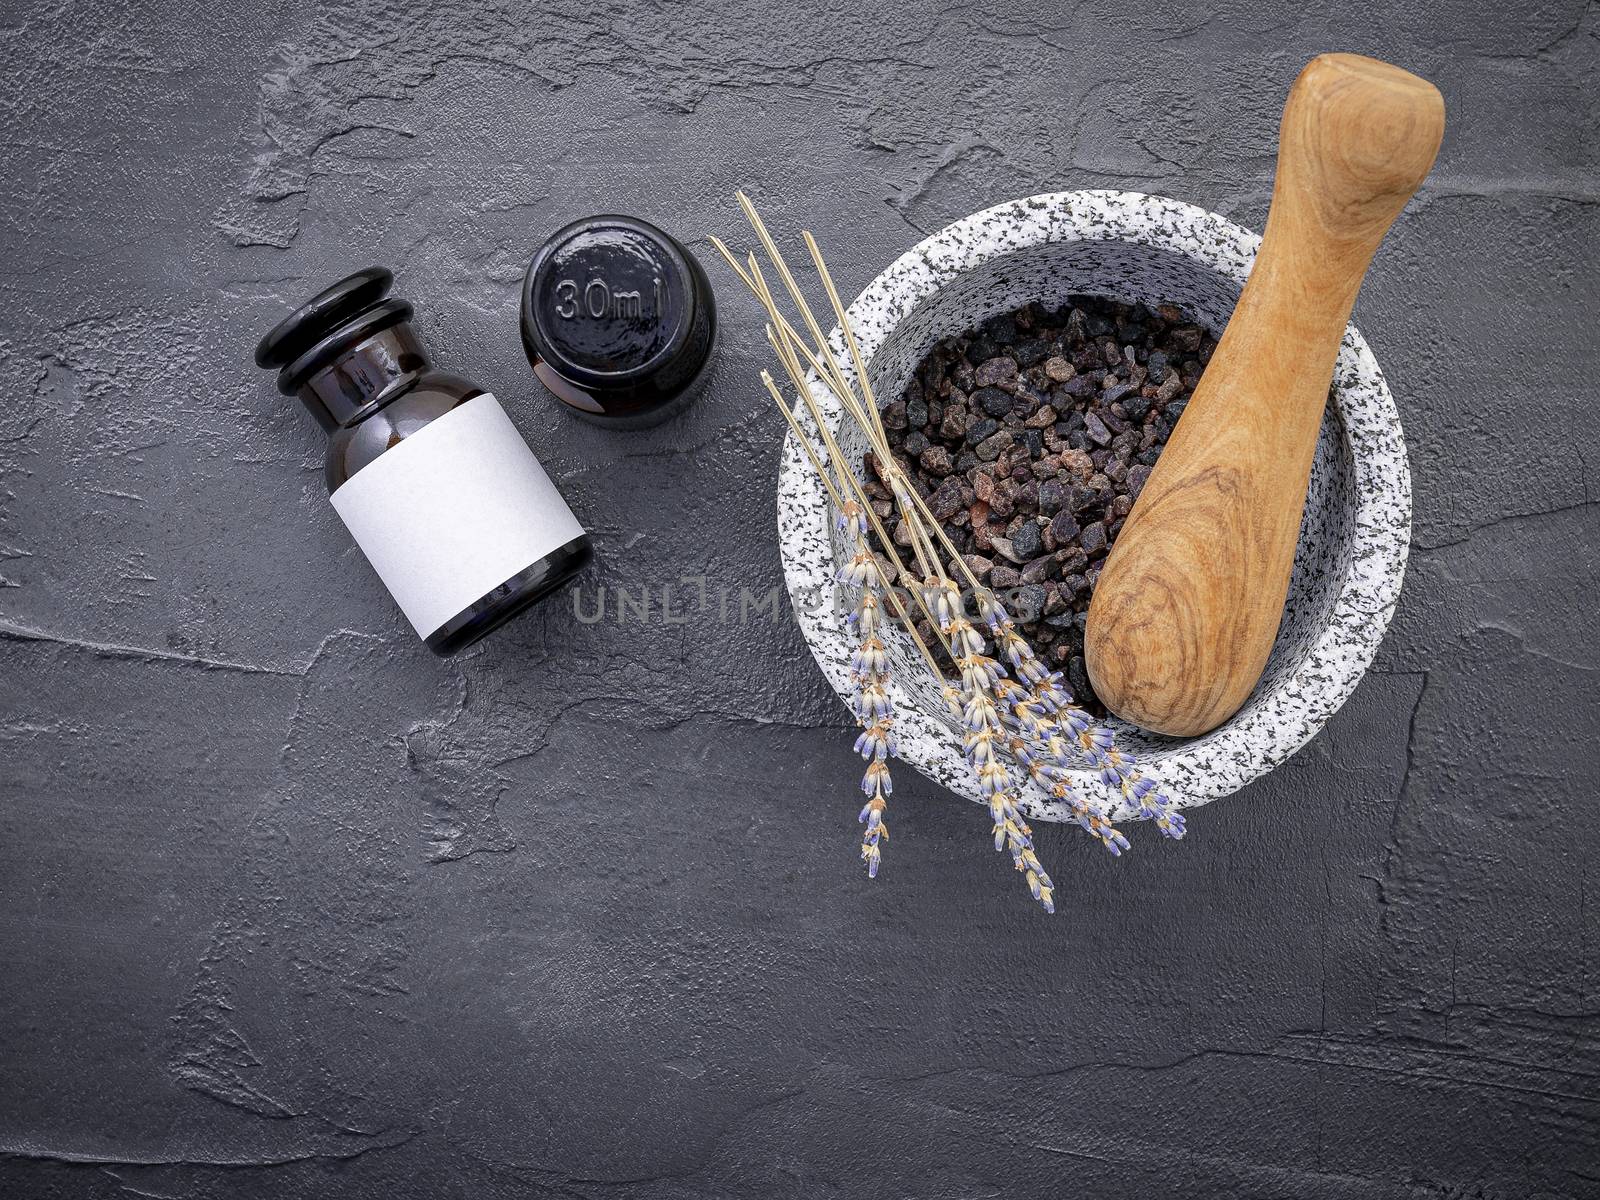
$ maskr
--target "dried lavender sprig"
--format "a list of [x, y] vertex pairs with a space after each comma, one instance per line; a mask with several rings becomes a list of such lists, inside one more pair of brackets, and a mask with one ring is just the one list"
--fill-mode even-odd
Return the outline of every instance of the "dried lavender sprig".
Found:
[[[889, 834], [884, 816], [893, 783], [886, 759], [899, 751], [892, 732], [896, 713], [888, 688], [889, 676], [886, 650], [878, 634], [878, 603], [873, 589], [885, 591], [903, 621], [909, 621], [896, 596], [888, 591], [877, 562], [866, 541], [867, 521], [878, 522], [863, 498], [859, 502], [853, 497], [838, 507], [837, 527], [854, 541], [855, 554], [836, 576], [841, 583], [859, 588], [859, 600], [848, 620], [860, 641], [850, 663], [853, 686], [852, 707], [863, 729], [854, 747], [869, 763], [861, 784], [867, 799], [857, 819], [864, 825], [861, 854], [870, 878], [875, 878], [881, 862], [882, 842]], [[922, 647], [931, 667], [937, 668], [931, 655]], [[858, 489], [853, 475], [848, 476], [850, 488]]]
[[1186, 821], [1157, 783], [1139, 769], [1127, 755], [1116, 747], [1110, 730], [1103, 726], [1097, 726], [1079, 736], [1092, 765], [1099, 770], [1101, 782], [1108, 788], [1116, 789], [1139, 806], [1141, 819], [1153, 820], [1164, 835], [1174, 839], [1181, 839], [1186, 831]]
[[[869, 878], [875, 878], [881, 863], [881, 842], [890, 835], [884, 817], [892, 785], [885, 758], [898, 752], [892, 733], [894, 714], [888, 690], [887, 658], [877, 630], [877, 600], [870, 587], [863, 586], [851, 618], [853, 626], [863, 639], [852, 661], [852, 675], [857, 685], [852, 707], [864, 729], [855, 744], [857, 752], [871, 759], [861, 785], [868, 799], [858, 819], [865, 826], [860, 855], [867, 865]], [[761, 378], [834, 501], [841, 530], [851, 533], [857, 547], [857, 558], [865, 554], [871, 567], [851, 571], [865, 582], [867, 569], [881, 583], [881, 576], [864, 540], [869, 517], [876, 524], [876, 515], [854, 499], [843, 499], [767, 371]], [[931, 654], [912, 628], [912, 636], [931, 668], [938, 669]], [[897, 597], [890, 593], [890, 600], [903, 621], [906, 617]], [[878, 708], [880, 695], [882, 712], [869, 715], [868, 708]]]
[[[766, 334], [779, 360], [791, 378], [818, 427], [830, 457], [836, 461], [842, 479], [848, 480], [863, 506], [871, 511], [855, 476], [811, 396], [803, 366], [809, 366], [869, 439], [876, 460], [893, 468], [899, 474], [895, 486], [901, 490], [909, 486], [894, 463], [884, 428], [874, 407], [870, 417], [855, 396], [779, 250], [749, 200], [741, 192], [736, 194], [806, 323], [816, 337], [820, 356], [813, 353], [781, 312], [754, 253], [747, 256], [746, 266], [742, 268], [726, 245], [713, 236], [712, 243], [748, 288], [756, 295], [771, 319]], [[933, 574], [937, 557], [923, 532], [913, 527], [912, 547], [923, 577]], [[883, 545], [892, 552], [892, 542], [873, 513], [872, 519]], [[899, 498], [903, 513], [907, 502], [903, 494]]]
[[1053, 884], [1034, 850], [1032, 831], [1018, 807], [1010, 771], [996, 752], [996, 743], [1005, 741], [1005, 730], [992, 691], [1006, 673], [1000, 663], [984, 653], [985, 641], [965, 615], [959, 590], [950, 579], [940, 579], [935, 603], [943, 632], [958, 656], [954, 660], [961, 674], [961, 689], [946, 688], [945, 698], [963, 729], [962, 751], [978, 778], [980, 792], [991, 813], [995, 848], [1009, 850], [1016, 870], [1023, 872], [1031, 893], [1048, 912], [1054, 913]]
[[1084, 796], [1075, 785], [1070, 772], [1072, 750], [1054, 718], [1044, 713], [1037, 698], [1015, 682], [1006, 679], [995, 687], [1002, 704], [1002, 719], [1010, 738], [1008, 748], [1036, 784], [1053, 797], [1066, 804], [1080, 827], [1095, 837], [1115, 855], [1127, 846], [1126, 840], [1112, 824], [1106, 810], [1097, 800]]
[[[999, 619], [988, 622], [1019, 675], [1034, 691], [1035, 698], [1047, 711], [1066, 715], [1090, 764], [1098, 768], [1102, 784], [1117, 789], [1140, 806], [1141, 818], [1154, 819], [1162, 833], [1175, 838], [1184, 836], [1184, 821], [1165, 793], [1116, 748], [1109, 730], [1103, 729], [1087, 739], [1081, 725], [1088, 725], [1088, 715], [1072, 703], [1072, 693], [1061, 681], [1061, 673], [1045, 669], [991, 591], [983, 588], [931, 509], [890, 454], [885, 461], [885, 474], [911, 533], [913, 546], [926, 539], [925, 524], [932, 527], [958, 571], [965, 574], [981, 604], [987, 602]], [[1056, 753], [1050, 793], [1070, 804], [1080, 823], [1116, 855], [1128, 848], [1128, 841], [1111, 823], [1106, 811], [1077, 792], [1067, 771], [1067, 759]], [[848, 346], [872, 425], [886, 447], [886, 437], [856, 336], [822, 254], [810, 232], [804, 232], [805, 241]], [[1054, 739], [1045, 739], [1045, 747], [1054, 747]], [[835, 374], [844, 381], [835, 362]], [[930, 557], [939, 558], [928, 545]]]
[[[744, 279], [763, 300], [764, 305], [775, 319], [777, 337], [769, 330], [780, 358], [790, 370], [804, 398], [809, 399], [809, 390], [800, 375], [796, 355], [804, 355], [821, 380], [834, 391], [842, 403], [874, 444], [875, 456], [884, 468], [885, 481], [891, 484], [898, 504], [913, 534], [912, 543], [925, 584], [934, 582], [938, 572], [930, 569], [939, 556], [934, 552], [923, 521], [917, 518], [925, 518], [944, 543], [957, 570], [965, 573], [976, 588], [977, 584], [966, 564], [954, 551], [942, 529], [931, 517], [923, 500], [908, 484], [891, 455], [884, 453], [886, 437], [877, 412], [863, 413], [862, 406], [857, 404], [844, 377], [803, 297], [770, 237], [746, 198], [741, 195], [740, 201], [800, 310], [822, 353], [822, 362], [810, 353], [802, 340], [777, 312], [771, 296], [760, 277], [759, 264], [751, 257], [749, 278]], [[863, 362], [847, 317], [843, 314], [842, 307], [813, 239], [808, 236], [806, 240], [841, 322], [864, 393], [870, 395]], [[963, 663], [963, 674], [968, 687], [969, 699], [980, 699], [970, 695], [974, 688], [982, 689], [985, 683], [992, 685], [1004, 672], [997, 664], [981, 655], [963, 655], [967, 661]], [[999, 723], [998, 710], [985, 693], [976, 708], [977, 715], [971, 719]], [[813, 416], [829, 446], [830, 456], [838, 460], [842, 458], [833, 444], [827, 425], [813, 408]], [[742, 278], [744, 273], [726, 250], [719, 243], [718, 247]], [[1026, 850], [1036, 866], [1038, 860], [1031, 853], [1031, 836], [1026, 847], [1017, 847], [1021, 857], [1021, 851]], [[856, 482], [847, 464], [840, 467], [842, 477], [848, 476], [852, 484]], [[1041, 678], [1047, 687], [1043, 697], [1047, 702], [1053, 699], [1047, 688], [1053, 680], [1043, 679], [1044, 674], [1041, 670]], [[892, 543], [880, 527], [877, 531], [886, 546], [892, 548]], [[864, 566], [864, 558], [859, 552], [855, 559], [857, 572]], [[998, 780], [991, 769], [988, 773], [991, 789]], [[992, 675], [981, 670], [979, 663], [991, 664]], [[1004, 808], [1007, 797], [1002, 795], [995, 805]], [[1014, 825], [1018, 827], [1026, 826], [1018, 813]], [[979, 747], [993, 743], [992, 737], [978, 742]], [[979, 749], [977, 755], [986, 755], [988, 751]], [[974, 676], [975, 670], [986, 678]], [[1028, 865], [1023, 861], [1018, 863], [1019, 867]], [[875, 409], [875, 403], [864, 407]], [[922, 509], [920, 513], [913, 511], [916, 507]], [[952, 584], [948, 590], [955, 592]], [[927, 604], [921, 605], [926, 612]], [[852, 568], [847, 564], [846, 571]]]
[[[743, 268], [721, 240], [713, 237], [713, 245], [762, 304], [771, 319], [767, 332], [768, 340], [808, 406], [832, 457], [838, 459], [841, 478], [847, 479], [867, 505], [854, 476], [810, 396], [802, 362], [810, 367], [872, 444], [874, 457], [894, 490], [902, 515], [910, 519], [910, 485], [893, 458], [875, 402], [865, 406], [856, 398], [803, 295], [761, 219], [746, 196], [738, 192], [738, 200], [773, 261], [803, 319], [817, 339], [818, 353], [813, 353], [779, 309], [754, 253]], [[911, 546], [924, 581], [940, 574], [936, 567], [938, 556], [919, 522], [912, 520], [907, 524], [912, 534]], [[812, 236], [804, 234], [843, 326], [858, 372], [864, 372], [858, 345]], [[893, 556], [893, 543], [873, 513], [872, 518], [883, 547]], [[865, 395], [871, 397], [870, 384], [863, 373], [860, 378]], [[920, 605], [936, 628], [925, 602]]]
[[[797, 344], [793, 342], [792, 326], [782, 326], [791, 330], [789, 335], [780, 338], [778, 327], [768, 324], [767, 337], [823, 438], [825, 449], [831, 460], [836, 462], [840, 477], [852, 498], [839, 505], [854, 503], [861, 514], [868, 520], [899, 575], [907, 579], [912, 578], [895, 549], [893, 541], [877, 515], [872, 509], [860, 481], [856, 477], [828, 427], [812, 395], [801, 366], [793, 352]], [[941, 672], [937, 662], [924, 644], [892, 588], [886, 594], [897, 617], [921, 652], [932, 673], [937, 677]], [[752, 260], [749, 275], [732, 262], [730, 253], [719, 242], [718, 247], [771, 313], [775, 304], [756, 263]], [[921, 593], [913, 589], [913, 595], [932, 627], [938, 630], [933, 615]], [[798, 424], [785, 410], [796, 436], [804, 445], [807, 439]], [[811, 454], [813, 465], [818, 465], [815, 455]]]
[[[1001, 621], [989, 621], [998, 638], [1004, 631], [1008, 655], [1013, 652], [1021, 661], [1013, 663], [1046, 711], [1059, 715], [1088, 763], [1099, 772], [1103, 785], [1119, 791], [1140, 806], [1140, 819], [1153, 819], [1164, 835], [1181, 839], [1187, 825], [1170, 798], [1115, 747], [1113, 734], [1102, 726], [1095, 726], [1086, 712], [1072, 703], [1073, 697], [1062, 681], [1061, 672], [1051, 672], [1040, 663], [990, 590], [982, 586], [918, 491], [904, 483], [904, 474], [896, 462], [892, 467], [892, 487], [915, 540], [926, 524], [933, 529], [958, 572], [964, 574], [980, 604], [999, 614]], [[1060, 775], [1049, 789], [1054, 796], [1069, 803], [1082, 826], [1094, 834], [1116, 855], [1129, 846], [1126, 838], [1112, 827], [1106, 814], [1076, 793], [1062, 760]], [[843, 326], [853, 350], [856, 342], [847, 322]], [[857, 371], [864, 371], [857, 352]], [[908, 511], [908, 503], [919, 511]]]
[[[1036, 772], [1061, 754], [1052, 738], [1045, 737], [1039, 754], [1029, 755], [1026, 739], [1016, 736], [1021, 728], [1004, 729], [1005, 702], [997, 705], [982, 689], [996, 689], [1005, 672], [995, 660], [974, 652], [983, 644], [963, 614], [960, 591], [947, 577], [929, 576], [923, 583], [940, 597], [942, 619], [940, 627], [954, 645], [968, 638], [978, 646], [966, 646], [966, 657], [953, 657], [968, 689], [962, 712], [955, 714], [967, 723], [968, 735], [964, 747], [971, 758], [973, 712], [986, 714], [984, 719], [994, 723], [994, 733], [1025, 769]], [[891, 470], [884, 472], [912, 535], [913, 546], [925, 546], [926, 558], [936, 562], [939, 556], [927, 538], [922, 517], [925, 512], [958, 570], [965, 573], [980, 595], [1000, 610], [992, 592], [982, 589], [936, 520], [932, 520], [927, 505], [890, 457]], [[1081, 825], [1116, 854], [1129, 844], [1099, 807], [1080, 798], [1063, 763], [1049, 783], [1053, 794], [1070, 802]], [[1025, 680], [1034, 685], [1040, 701], [1051, 709], [1070, 697], [1060, 682], [1060, 674], [1045, 671], [1027, 644], [1007, 621], [1007, 651]], [[1005, 789], [991, 786], [999, 779], [992, 764], [980, 770], [980, 790], [999, 798], [991, 803], [1011, 810], [1009, 823], [996, 818], [996, 848], [1008, 837], [1007, 828], [1027, 828], [1009, 790], [1009, 772]], [[858, 376], [865, 376], [865, 368], [843, 307], [812, 237], [805, 237], [830, 295], [853, 356]], [[1040, 897], [1032, 869], [1043, 876], [1047, 895], [1050, 881], [1032, 853], [1030, 833], [1027, 846], [1018, 850], [1032, 857], [1029, 879], [1036, 898]]]
[[[979, 782], [994, 822], [995, 850], [1010, 849], [1014, 867], [1026, 875], [1029, 890], [1048, 912], [1054, 912], [1054, 885], [1035, 852], [1032, 831], [1016, 805], [1008, 771], [986, 751], [992, 736], [972, 736], [971, 721], [987, 726], [999, 723], [988, 687], [1004, 672], [1000, 664], [982, 654], [982, 638], [965, 618], [960, 601], [960, 591], [948, 579], [929, 575], [922, 584], [935, 597], [939, 612], [934, 626], [946, 641], [946, 650], [962, 670], [963, 691], [957, 718], [965, 718], [969, 733], [963, 741], [963, 753], [979, 775]], [[933, 546], [916, 547], [925, 562], [933, 560]], [[880, 525], [877, 533], [893, 555], [893, 543]], [[758, 267], [752, 262], [749, 273], [760, 286]], [[813, 408], [813, 417], [828, 435], [820, 413]], [[902, 512], [912, 516], [905, 500], [901, 499]], [[774, 338], [774, 346], [782, 359], [782, 345]], [[798, 377], [798, 362], [791, 363]]]
[[[1017, 671], [1033, 687], [1032, 700], [1041, 709], [1054, 716], [1054, 720], [1037, 719], [1031, 723], [1048, 751], [1047, 763], [1034, 775], [1052, 780], [1047, 790], [1070, 803], [1081, 825], [1093, 832], [1116, 854], [1127, 847], [1127, 841], [1110, 825], [1108, 813], [1077, 795], [1067, 773], [1069, 765], [1059, 734], [1064, 733], [1098, 775], [1106, 789], [1124, 795], [1139, 806], [1140, 819], [1153, 819], [1164, 836], [1182, 838], [1186, 822], [1156, 782], [1142, 773], [1128, 756], [1117, 748], [1110, 729], [1094, 724], [1084, 710], [1072, 703], [1071, 691], [1062, 684], [1058, 672], [1047, 672], [1017, 631], [1011, 617], [991, 592], [979, 599], [982, 616]], [[1042, 737], [1053, 728], [1056, 736]]]
[[[969, 730], [963, 741], [963, 752], [979, 776], [980, 787], [991, 813], [996, 849], [1009, 849], [1016, 869], [1024, 873], [1033, 897], [1053, 913], [1053, 884], [1034, 850], [1031, 831], [1016, 804], [1008, 770], [989, 753], [997, 731], [974, 731], [969, 724], [974, 721], [998, 725], [998, 717], [987, 690], [1004, 672], [998, 663], [982, 654], [983, 642], [961, 609], [959, 588], [936, 572], [937, 554], [920, 527], [908, 497], [910, 486], [898, 470], [889, 478], [902, 512], [912, 523], [913, 545], [924, 574], [923, 587], [933, 595], [940, 614], [934, 624], [946, 640], [946, 649], [962, 672], [964, 693], [955, 714]], [[749, 271], [757, 293], [769, 302], [771, 292], [765, 292], [758, 265], [752, 260]], [[845, 395], [838, 398], [852, 410], [859, 425], [864, 423], [859, 410]], [[819, 379], [840, 378], [839, 371], [826, 372], [813, 360]], [[791, 336], [786, 338], [795, 351], [804, 353], [806, 348]], [[877, 451], [880, 462], [893, 463], [892, 457]], [[880, 526], [879, 535], [886, 546], [893, 546]], [[820, 412], [812, 414], [827, 434]], [[781, 358], [786, 358], [777, 338], [773, 340]], [[798, 361], [793, 361], [794, 373], [799, 376]], [[841, 386], [829, 383], [838, 392]]]
[[[925, 525], [933, 528], [958, 571], [966, 575], [982, 603], [986, 604], [997, 619], [990, 622], [1019, 676], [1033, 688], [1035, 700], [1048, 712], [1087, 719], [1087, 715], [1071, 705], [1071, 693], [1061, 681], [1061, 674], [1044, 669], [990, 590], [983, 589], [921, 497], [909, 484], [898, 463], [876, 451], [922, 563], [939, 557], [928, 540]], [[1067, 772], [1070, 764], [1058, 739], [1045, 737], [1041, 747], [1046, 761], [1039, 766], [1053, 769], [1048, 791], [1071, 806], [1080, 825], [1098, 838], [1112, 853], [1119, 853], [1129, 845], [1099, 802], [1081, 797]], [[1170, 802], [1148, 780], [1124, 779], [1116, 770], [1128, 760], [1113, 750], [1108, 756], [1098, 738], [1079, 742], [1085, 757], [1097, 768], [1108, 787], [1117, 786], [1132, 798], [1136, 787], [1144, 809], [1158, 814], [1158, 826], [1170, 836], [1181, 836], [1181, 817], [1174, 823], [1166, 807]], [[858, 424], [864, 424], [862, 408], [878, 418], [860, 352], [842, 304], [814, 239], [805, 233], [805, 239], [844, 332], [867, 403], [851, 407]], [[835, 369], [828, 373], [790, 331], [797, 348], [808, 357], [820, 377], [840, 380], [832, 385], [837, 392], [847, 390], [831, 354], [824, 355]], [[886, 440], [880, 420], [872, 420], [866, 431]]]
[[1186, 832], [1186, 821], [1159, 783], [1137, 766], [1134, 760], [1117, 746], [1112, 731], [1103, 724], [1095, 724], [1083, 709], [1069, 702], [1057, 708], [1057, 719], [1076, 741], [1089, 765], [1098, 772], [1101, 784], [1110, 791], [1121, 794], [1137, 806], [1140, 820], [1152, 820], [1163, 835], [1180, 840]]
[[1114, 854], [1126, 847], [1126, 841], [1111, 825], [1108, 813], [1097, 802], [1081, 796], [1071, 782], [1071, 745], [1055, 717], [1071, 698], [1058, 673], [1046, 670], [992, 592], [983, 592], [978, 597], [980, 613], [1005, 658], [1009, 661], [1019, 683], [1003, 689], [1002, 696], [1014, 735], [1013, 753], [1042, 787], [1070, 805], [1081, 826], [1101, 840]]
[[[852, 536], [856, 551], [838, 573], [839, 582], [859, 588], [862, 599], [856, 610], [857, 633], [864, 638], [853, 661], [854, 709], [864, 728], [855, 745], [858, 752], [871, 759], [862, 786], [869, 799], [859, 818], [866, 825], [861, 854], [874, 878], [881, 860], [880, 840], [889, 834], [883, 816], [892, 785], [885, 758], [897, 749], [892, 742], [893, 707], [887, 689], [886, 655], [876, 636], [876, 604], [872, 597], [872, 586], [883, 583], [876, 561], [865, 541], [865, 524], [870, 519], [899, 569], [904, 571], [890, 539], [867, 501], [810, 393], [794, 350], [805, 350], [787, 322], [782, 320], [754, 256], [750, 258], [747, 275], [720, 240], [714, 245], [777, 320], [768, 327], [768, 337], [817, 426], [829, 456], [853, 497], [844, 502], [830, 483], [829, 490], [838, 510], [841, 527]], [[781, 400], [769, 375], [763, 371], [763, 379], [821, 477], [828, 476], [786, 403]], [[1030, 850], [1028, 854], [1037, 870], [1029, 870], [1030, 888], [1050, 908], [1051, 883]], [[892, 592], [885, 592], [936, 676], [940, 673], [936, 662], [916, 633], [916, 629]], [[817, 371], [825, 382], [838, 375], [836, 363], [834, 372]], [[923, 596], [918, 600], [932, 621]], [[779, 264], [793, 291], [793, 281]], [[1028, 865], [1019, 860], [1019, 870]]]
[[1071, 738], [1071, 728], [1061, 725], [1061, 715], [1071, 709], [1069, 692], [1061, 682], [1060, 673], [1048, 671], [1016, 629], [1013, 620], [991, 592], [979, 596], [980, 613], [1021, 683], [1003, 692], [1016, 735], [1013, 751], [1035, 780], [1053, 796], [1067, 803], [1081, 827], [1095, 837], [1114, 855], [1127, 848], [1127, 839], [1112, 824], [1109, 813], [1101, 804], [1082, 795], [1071, 781]]
[[854, 582], [861, 590], [849, 622], [860, 640], [851, 662], [852, 708], [863, 730], [854, 747], [869, 762], [860, 786], [867, 799], [858, 820], [865, 825], [861, 853], [871, 879], [876, 877], [881, 861], [880, 841], [889, 835], [884, 816], [893, 785], [886, 759], [895, 748], [893, 739], [894, 707], [888, 688], [889, 674], [884, 646], [878, 636], [878, 603], [874, 590], [882, 585], [881, 573], [864, 540], [865, 520], [852, 500], [849, 507], [858, 511], [841, 510], [840, 527], [849, 529], [858, 547], [856, 557], [838, 574], [841, 582]]
[[[858, 820], [865, 825], [861, 850], [863, 861], [867, 863], [869, 877], [875, 878], [881, 861], [880, 839], [888, 837], [888, 829], [884, 817], [889, 796], [892, 792], [892, 781], [886, 759], [895, 748], [893, 732], [894, 710], [886, 688], [887, 672], [865, 671], [857, 675], [858, 683], [853, 707], [863, 730], [856, 740], [855, 750], [869, 761], [860, 786], [867, 799]], [[877, 602], [869, 597], [862, 607], [870, 613]]]

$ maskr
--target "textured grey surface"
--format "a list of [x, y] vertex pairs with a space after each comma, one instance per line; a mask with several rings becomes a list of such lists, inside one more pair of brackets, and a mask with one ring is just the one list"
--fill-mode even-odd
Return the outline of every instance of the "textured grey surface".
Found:
[[[1592, 4], [1116, 4], [538, 5], [129, 5], [61, 2], [4, 5], [0, 410], [0, 1193], [8, 1197], [963, 1196], [1531, 1197], [1600, 1195], [1600, 956], [1596, 936], [1597, 545], [1600, 9]], [[438, 359], [502, 395], [601, 543], [589, 589], [698, 576], [763, 593], [779, 582], [771, 500], [779, 433], [756, 391], [758, 321], [724, 283], [725, 351], [708, 397], [681, 420], [639, 437], [610, 436], [564, 419], [529, 381], [513, 329], [522, 260], [561, 221], [599, 207], [639, 211], [692, 239], [740, 228], [729, 193], [748, 185], [780, 228], [815, 228], [851, 292], [924, 232], [999, 199], [1062, 187], [1123, 186], [1172, 194], [1260, 227], [1282, 93], [1307, 56], [1333, 47], [1382, 54], [1439, 82], [1452, 121], [1435, 175], [1389, 239], [1355, 312], [1405, 415], [1417, 488], [1414, 556], [1395, 626], [1357, 695], [1308, 749], [1264, 781], [1198, 813], [1183, 844], [1145, 837], [1119, 862], [1059, 828], [1043, 832], [1063, 912], [1051, 921], [1026, 902], [967, 805], [907, 777], [882, 878], [869, 884], [855, 862], [848, 730], [791, 623], [590, 626], [556, 602], [451, 665], [424, 654], [351, 547], [321, 493], [321, 433], [249, 363], [256, 333], [330, 275], [375, 260], [395, 267]]]

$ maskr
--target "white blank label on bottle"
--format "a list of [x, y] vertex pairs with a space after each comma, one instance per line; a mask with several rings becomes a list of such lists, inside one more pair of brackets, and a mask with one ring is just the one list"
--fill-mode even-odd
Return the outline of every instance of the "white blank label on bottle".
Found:
[[473, 603], [554, 550], [583, 534], [582, 528], [494, 396], [486, 393], [467, 401], [388, 450], [339, 487], [330, 499], [353, 537], [419, 635], [426, 638]]

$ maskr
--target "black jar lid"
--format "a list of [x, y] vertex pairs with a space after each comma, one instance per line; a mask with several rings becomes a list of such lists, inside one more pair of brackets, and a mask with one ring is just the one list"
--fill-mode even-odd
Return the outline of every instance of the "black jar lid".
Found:
[[550, 237], [534, 256], [524, 277], [520, 322], [524, 348], [540, 379], [558, 398], [585, 416], [602, 423], [641, 424], [691, 388], [713, 351], [715, 320], [711, 288], [700, 265], [682, 245], [658, 227], [635, 217], [607, 214], [572, 222]]

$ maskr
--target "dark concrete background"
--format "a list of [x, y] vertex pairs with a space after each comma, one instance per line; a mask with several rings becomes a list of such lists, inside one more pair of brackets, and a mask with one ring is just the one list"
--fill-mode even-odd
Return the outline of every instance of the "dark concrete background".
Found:
[[[7, 2], [4, 9], [0, 406], [0, 1195], [7, 1197], [699, 1197], [703, 1196], [1515, 1198], [1600, 1195], [1600, 826], [1596, 825], [1597, 273], [1600, 225], [1600, 8], [1586, 2], [1320, 5], [1221, 0], [1176, 3], [538, 4], [154, 5]], [[559, 414], [531, 381], [513, 330], [522, 263], [549, 230], [593, 209], [651, 216], [708, 253], [705, 233], [742, 234], [730, 193], [747, 186], [781, 230], [816, 229], [851, 294], [924, 233], [997, 200], [1062, 187], [1123, 186], [1178, 196], [1261, 226], [1283, 93], [1305, 59], [1328, 48], [1376, 53], [1438, 81], [1451, 119], [1437, 169], [1382, 251], [1356, 311], [1404, 413], [1417, 492], [1413, 556], [1396, 624], [1356, 697], [1295, 760], [1240, 795], [1195, 813], [1181, 845], [1140, 830], [1120, 862], [1060, 828], [1041, 835], [1062, 911], [1045, 919], [987, 844], [981, 813], [902, 771], [883, 877], [859, 869], [848, 724], [790, 624], [583, 625], [563, 598], [449, 664], [420, 648], [325, 503], [321, 432], [249, 362], [256, 335], [329, 277], [375, 260], [395, 268], [438, 360], [498, 392], [600, 542], [587, 590], [697, 576], [762, 592], [779, 582], [771, 493], [780, 433], [754, 382], [763, 362], [756, 312], [719, 271], [726, 346], [710, 393], [692, 413], [647, 435], [598, 433]]]

